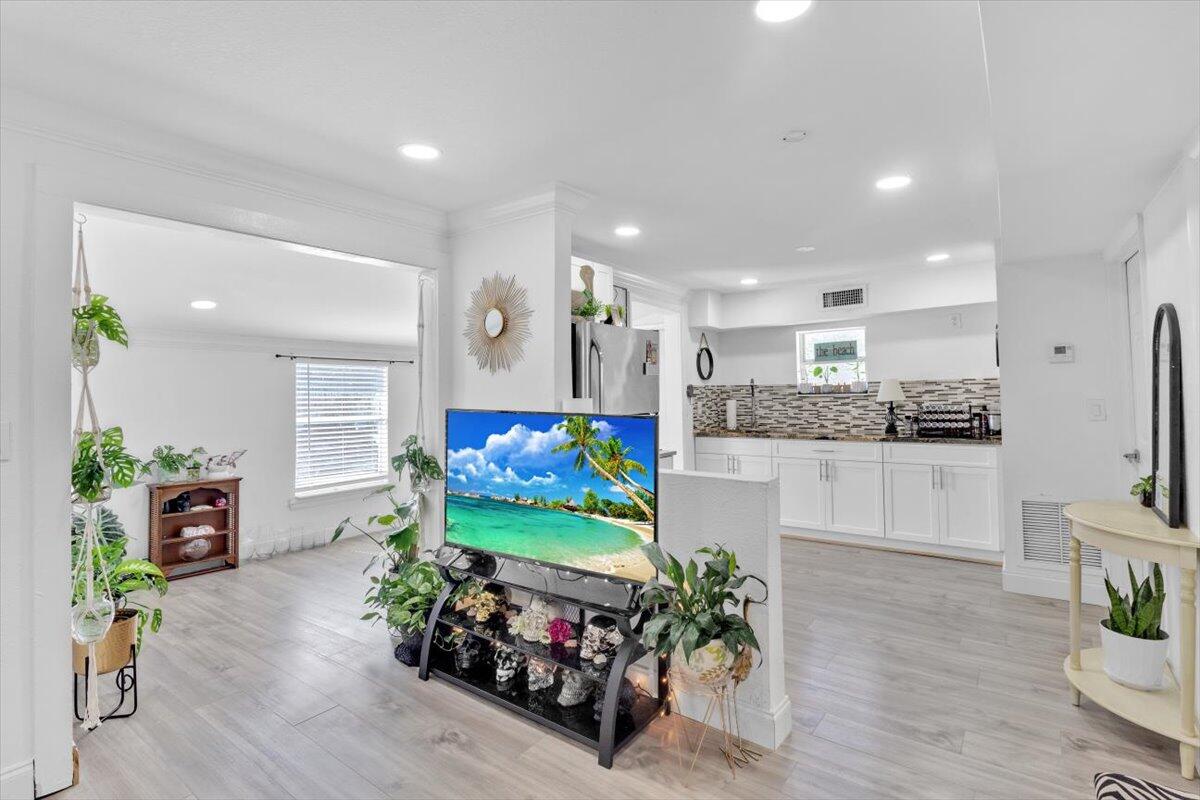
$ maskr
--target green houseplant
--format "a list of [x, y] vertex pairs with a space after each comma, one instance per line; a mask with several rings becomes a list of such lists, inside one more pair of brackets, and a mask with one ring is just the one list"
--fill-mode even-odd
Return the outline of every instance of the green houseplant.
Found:
[[[127, 539], [122, 536], [103, 542], [98, 550], [93, 552], [92, 574], [96, 587], [109, 587], [118, 618], [137, 617], [135, 642], [139, 650], [147, 623], [152, 632], [158, 632], [162, 621], [162, 609], [142, 601], [148, 595], [162, 597], [167, 592], [168, 584], [160, 568], [147, 560], [126, 558]], [[84, 599], [86, 565], [81, 565], [74, 577], [72, 604], [77, 605]], [[83, 558], [83, 535], [72, 535], [72, 562], [79, 565]], [[76, 643], [75, 648], [87, 648]]]
[[194, 470], [195, 474], [193, 479], [198, 478], [201, 465], [197, 456], [208, 454], [204, 447], [197, 446], [186, 452], [177, 451], [173, 445], [167, 444], [155, 447], [152, 453], [152, 460], [147, 464], [156, 466], [160, 482], [166, 482], [178, 478], [179, 474], [185, 470], [189, 472], [189, 478], [193, 477], [190, 473]]
[[671, 582], [671, 586], [662, 585], [656, 577], [647, 582], [640, 593], [644, 606], [658, 609], [643, 628], [642, 642], [657, 655], [673, 654], [677, 666], [687, 671], [693, 680], [708, 685], [724, 682], [738, 658], [760, 648], [755, 634], [745, 617], [732, 611], [741, 601], [735, 593], [748, 581], [756, 581], [766, 590], [766, 584], [758, 576], [739, 574], [736, 555], [718, 545], [702, 548], [696, 552], [706, 557], [702, 570], [693, 558], [683, 565], [673, 556], [664, 552], [656, 542], [642, 547], [652, 564]]
[[1131, 564], [1127, 564], [1131, 589], [1130, 597], [1123, 596], [1105, 574], [1105, 586], [1110, 602], [1109, 617], [1099, 623], [1105, 672], [1115, 682], [1138, 689], [1151, 690], [1160, 688], [1167, 654], [1168, 636], [1160, 627], [1165, 598], [1164, 583], [1160, 566], [1156, 563], [1148, 576], [1139, 583]]
[[1154, 484], [1154, 475], [1148, 475], [1141, 478], [1132, 485], [1130, 491], [1131, 495], [1139, 498], [1141, 505], [1148, 508], [1153, 506]]
[[403, 638], [424, 633], [429, 613], [445, 582], [432, 561], [410, 561], [402, 566], [397, 574], [385, 573], [381, 576], [371, 576], [371, 585], [363, 601], [371, 610], [361, 616], [362, 620], [376, 622], [382, 619], [386, 621], [390, 633], [397, 638]]
[[122, 428], [114, 427], [101, 431], [98, 449], [95, 436], [88, 430], [79, 436], [74, 452], [71, 470], [71, 487], [80, 502], [93, 503], [106, 499], [107, 492], [114, 488], [126, 488], [133, 485], [139, 475], [148, 472], [148, 466], [131, 454], [125, 448]]

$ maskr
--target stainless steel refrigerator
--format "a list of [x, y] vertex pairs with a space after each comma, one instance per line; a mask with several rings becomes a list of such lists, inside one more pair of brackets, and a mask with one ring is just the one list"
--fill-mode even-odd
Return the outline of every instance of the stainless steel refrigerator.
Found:
[[595, 323], [572, 323], [572, 355], [574, 397], [592, 399], [592, 412], [614, 414], [657, 413], [659, 409], [659, 332]]

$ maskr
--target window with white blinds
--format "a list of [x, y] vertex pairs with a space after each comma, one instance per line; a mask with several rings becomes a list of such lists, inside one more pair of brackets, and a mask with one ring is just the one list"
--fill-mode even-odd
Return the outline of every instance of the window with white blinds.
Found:
[[349, 485], [387, 478], [388, 420], [388, 370], [386, 364], [296, 361], [295, 366], [296, 451], [295, 466], [295, 490], [297, 494], [343, 485]]

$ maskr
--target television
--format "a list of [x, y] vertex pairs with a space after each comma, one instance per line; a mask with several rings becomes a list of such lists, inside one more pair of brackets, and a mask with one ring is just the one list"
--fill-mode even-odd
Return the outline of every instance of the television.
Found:
[[639, 584], [655, 576], [655, 569], [640, 548], [656, 540], [655, 501], [658, 445], [656, 416], [497, 411], [451, 409], [446, 412], [446, 544], [461, 548]]

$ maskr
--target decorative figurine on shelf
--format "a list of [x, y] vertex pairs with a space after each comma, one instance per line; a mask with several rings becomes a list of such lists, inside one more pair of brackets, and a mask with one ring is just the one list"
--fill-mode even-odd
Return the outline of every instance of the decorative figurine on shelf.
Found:
[[206, 464], [208, 476], [216, 478], [231, 477], [234, 475], [237, 461], [248, 451], [245, 450], [237, 450], [227, 454], [221, 454], [212, 456], [207, 459]]
[[561, 689], [557, 698], [557, 703], [564, 707], [571, 707], [579, 705], [585, 702], [591, 694], [593, 681], [574, 671], [563, 670]]
[[539, 642], [543, 644], [550, 644], [549, 625], [552, 618], [558, 615], [558, 609], [551, 603], [539, 597], [533, 597], [525, 608], [516, 616], [509, 619], [508, 624], [509, 632], [514, 635], [518, 635], [527, 642]]
[[456, 670], [460, 673], [466, 673], [470, 672], [480, 665], [484, 657], [482, 642], [474, 636], [465, 636], [454, 648], [454, 662]]
[[221, 509], [228, 507], [228, 499], [224, 496], [220, 496], [215, 499], [213, 503], [214, 508]]
[[617, 628], [614, 620], [610, 617], [603, 615], [596, 615], [586, 624], [581, 640], [581, 648], [580, 655], [582, 660], [599, 665], [604, 665], [623, 641], [624, 637]]
[[211, 551], [211, 541], [206, 538], [200, 538], [216, 532], [213, 526], [205, 524], [196, 526], [184, 526], [179, 533], [182, 538], [189, 538], [194, 540], [180, 546], [180, 556], [186, 560], [194, 561], [203, 558]]
[[167, 514], [172, 513], [181, 513], [189, 511], [191, 507], [190, 491], [184, 491], [174, 498], [165, 502], [163, 506], [163, 513]]
[[495, 678], [498, 688], [505, 690], [515, 688], [517, 678], [526, 662], [526, 656], [513, 648], [502, 646], [496, 652], [494, 657], [495, 669]]
[[465, 593], [454, 605], [453, 610], [458, 613], [463, 613], [478, 625], [486, 623], [495, 616], [502, 616], [507, 608], [507, 601], [503, 588], [493, 584], [485, 585], [477, 581], [471, 583]]
[[527, 667], [527, 688], [530, 693], [539, 692], [553, 686], [555, 677], [556, 665], [551, 662], [536, 658], [529, 657]]
[[576, 646], [574, 625], [568, 620], [562, 617], [557, 617], [549, 623], [547, 630], [551, 644], [558, 644], [568, 648], [572, 648]]
[[[596, 678], [595, 685], [593, 709], [593, 718], [597, 721], [601, 719], [606, 695], [607, 674], [604, 669], [593, 666], [587, 666], [584, 671]], [[622, 678], [620, 685], [618, 704], [618, 715], [624, 715], [630, 712], [637, 698], [637, 690], [633, 683], [627, 678]]]

